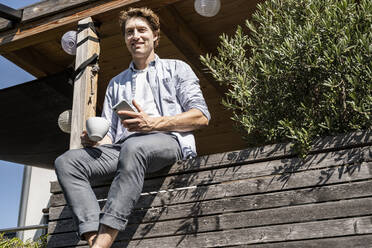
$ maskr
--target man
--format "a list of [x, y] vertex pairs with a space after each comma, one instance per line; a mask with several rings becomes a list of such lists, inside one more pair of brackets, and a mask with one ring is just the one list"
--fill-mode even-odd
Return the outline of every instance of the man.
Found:
[[[121, 13], [119, 18], [126, 45], [132, 57], [132, 61], [129, 68], [116, 76], [110, 81], [106, 93], [102, 116], [111, 122], [111, 126], [105, 138], [98, 143], [89, 140], [87, 133], [83, 132], [81, 138], [83, 149], [70, 150], [56, 159], [55, 166], [57, 175], [67, 201], [71, 208], [81, 237], [87, 240], [90, 246], [95, 248], [110, 247], [115, 239], [119, 231], [125, 230], [128, 218], [142, 190], [145, 173], [156, 171], [181, 159], [185, 159], [196, 155], [194, 136], [189, 132], [209, 124], [210, 115], [199, 86], [198, 79], [189, 66], [182, 61], [161, 59], [153, 52], [159, 42], [160, 26], [158, 17], [148, 8], [135, 8]], [[113, 178], [105, 206], [101, 211], [89, 182], [108, 177]], [[113, 112], [111, 108], [121, 100], [125, 100], [132, 103], [138, 112], [125, 111]], [[122, 121], [120, 117], [132, 117]]]

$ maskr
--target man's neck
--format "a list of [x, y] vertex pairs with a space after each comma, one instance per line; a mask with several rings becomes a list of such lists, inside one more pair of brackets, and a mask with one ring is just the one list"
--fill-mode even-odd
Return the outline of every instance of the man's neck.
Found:
[[143, 70], [143, 69], [147, 68], [150, 63], [151, 62], [155, 60], [155, 55], [156, 54], [152, 53], [148, 56], [143, 58], [133, 58], [133, 61], [135, 69], [139, 70]]

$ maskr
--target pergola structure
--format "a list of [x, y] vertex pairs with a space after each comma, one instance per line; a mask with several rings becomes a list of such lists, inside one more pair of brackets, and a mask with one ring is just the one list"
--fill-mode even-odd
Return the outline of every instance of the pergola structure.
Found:
[[[73, 108], [73, 87], [68, 82], [72, 72], [78, 65], [79, 56], [70, 56], [62, 50], [60, 43], [61, 37], [66, 31], [78, 29], [78, 23], [91, 18], [99, 37], [99, 70], [96, 80], [98, 86], [94, 93], [98, 104], [91, 106], [98, 116], [103, 103], [104, 94], [108, 83], [111, 78], [128, 67], [131, 59], [123, 41], [118, 22], [118, 15], [121, 10], [131, 7], [148, 6], [159, 14], [161, 25], [161, 35], [160, 44], [156, 52], [162, 58], [174, 58], [183, 60], [190, 64], [200, 79], [201, 86], [212, 116], [209, 127], [195, 132], [199, 154], [202, 155], [241, 149], [245, 146], [240, 134], [233, 128], [234, 123], [230, 119], [230, 114], [220, 103], [226, 89], [213, 80], [200, 63], [199, 56], [215, 52], [221, 33], [231, 34], [235, 32], [237, 25], [244, 26], [244, 21], [251, 16], [259, 0], [221, 0], [221, 10], [216, 16], [209, 18], [198, 15], [194, 9], [194, 0], [45, 0], [14, 12], [22, 15], [18, 18], [0, 15], [8, 19], [0, 19], [0, 54], [39, 79], [24, 84], [0, 90], [0, 98], [2, 117], [0, 124], [0, 159], [35, 166], [52, 168], [55, 157], [69, 147], [70, 137], [58, 128], [57, 121], [59, 114], [65, 110]], [[1, 8], [1, 13], [8, 12]], [[84, 115], [84, 110], [78, 114]]]

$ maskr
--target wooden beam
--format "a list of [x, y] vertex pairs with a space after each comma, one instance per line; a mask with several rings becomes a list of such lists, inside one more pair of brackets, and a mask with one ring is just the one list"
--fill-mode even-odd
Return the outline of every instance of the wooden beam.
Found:
[[[21, 23], [17, 28], [0, 33], [0, 53], [5, 53], [42, 42], [50, 40], [55, 38], [56, 33], [63, 31], [74, 26], [79, 20], [89, 17], [95, 17], [101, 14], [113, 11], [118, 11], [125, 7], [134, 6], [138, 7], [141, 6], [145, 6], [156, 9], [171, 4], [175, 3], [182, 0], [102, 0], [93, 2], [89, 1], [85, 4], [72, 9], [70, 8], [67, 9], [36, 21]], [[37, 8], [37, 4], [32, 7]]]
[[9, 52], [5, 54], [1, 55], [3, 56], [7, 59], [15, 64], [20, 67], [24, 69], [29, 73], [37, 78], [41, 78], [47, 76], [47, 75], [38, 64], [34, 63], [32, 63], [32, 58], [29, 59], [31, 60], [27, 60], [27, 61], [17, 55], [17, 51], [13, 51], [15, 52]]
[[[86, 67], [77, 78], [74, 83], [74, 88], [71, 129], [70, 149], [75, 149], [81, 147], [80, 135], [85, 128], [85, 123], [88, 118], [96, 115], [97, 87], [98, 73], [94, 72], [94, 65], [91, 64]], [[77, 49], [75, 67], [77, 71], [78, 67], [95, 54], [99, 55], [100, 51], [100, 47], [99, 42], [87, 38], [91, 37], [94, 39], [98, 39], [96, 33], [88, 26], [85, 24], [91, 24], [94, 28], [93, 19], [89, 17], [79, 21], [78, 25], [85, 26], [82, 30], [78, 32], [77, 42], [82, 44]]]
[[4, 18], [11, 21], [18, 22], [22, 19], [22, 10], [17, 10], [9, 7], [5, 5], [0, 3], [0, 17]]
[[[96, 1], [94, 0], [59, 0], [55, 1], [44, 1], [33, 4], [29, 6], [26, 6], [23, 10], [23, 14], [21, 17], [21, 22], [25, 22], [33, 20], [47, 16], [59, 12], [72, 8], [75, 8], [86, 3]], [[5, 28], [7, 24], [7, 20], [0, 20], [0, 30]]]
[[159, 16], [161, 24], [161, 30], [186, 58], [199, 72], [221, 95], [224, 95], [226, 91], [226, 88], [221, 86], [213, 79], [211, 75], [206, 73], [203, 66], [200, 61], [200, 55], [204, 55], [210, 51], [204, 46], [202, 42], [198, 36], [187, 24], [182, 18], [180, 14], [177, 9], [171, 6], [163, 7], [159, 12]]
[[50, 59], [46, 61], [45, 57], [48, 54], [43, 54], [34, 47], [25, 48], [4, 54], [3, 56], [22, 68], [37, 78], [45, 77], [45, 76], [54, 74], [55, 73], [64, 70], [65, 68], [61, 66], [54, 63]]

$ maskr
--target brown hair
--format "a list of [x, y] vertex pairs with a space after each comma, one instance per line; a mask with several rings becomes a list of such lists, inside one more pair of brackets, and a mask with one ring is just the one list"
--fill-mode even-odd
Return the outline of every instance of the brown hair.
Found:
[[159, 18], [151, 9], [144, 7], [140, 8], [129, 8], [129, 10], [121, 11], [119, 17], [119, 22], [123, 36], [125, 36], [125, 25], [127, 20], [133, 17], [141, 17], [145, 19], [148, 23], [154, 33], [158, 37], [154, 44], [155, 49], [158, 46], [160, 38], [160, 25]]

